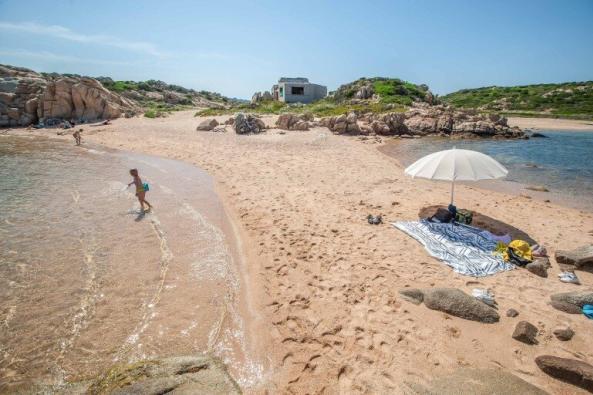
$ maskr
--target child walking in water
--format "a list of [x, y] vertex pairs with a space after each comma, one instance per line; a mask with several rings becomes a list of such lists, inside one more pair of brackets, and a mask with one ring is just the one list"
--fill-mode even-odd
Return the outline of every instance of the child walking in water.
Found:
[[80, 129], [73, 133], [73, 136], [75, 140], [77, 146], [80, 146], [81, 144], [81, 132], [84, 130]]
[[133, 177], [133, 181], [127, 185], [128, 187], [134, 184], [136, 189], [136, 195], [141, 205], [142, 212], [145, 212], [144, 207], [144, 203], [146, 203], [148, 207], [148, 212], [152, 208], [151, 204], [145, 199], [145, 195], [147, 188], [145, 188], [145, 184], [143, 184], [141, 179], [138, 174], [138, 169], [130, 169], [130, 173]]

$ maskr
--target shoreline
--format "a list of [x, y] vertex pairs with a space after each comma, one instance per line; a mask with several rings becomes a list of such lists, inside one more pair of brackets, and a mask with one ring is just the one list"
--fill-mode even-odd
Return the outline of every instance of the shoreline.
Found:
[[[427, 255], [421, 245], [393, 227], [388, 222], [415, 219], [421, 207], [446, 202], [450, 186], [406, 178], [396, 159], [377, 152], [377, 145], [350, 137], [334, 135], [319, 127], [308, 132], [269, 130], [260, 135], [239, 136], [230, 130], [226, 133], [196, 132], [195, 127], [203, 119], [187, 112], [156, 120], [138, 118], [113, 120], [113, 125], [83, 136], [83, 145], [87, 139], [110, 147], [154, 154], [196, 165], [213, 176], [224, 206], [228, 207], [242, 242], [256, 311], [262, 316], [261, 337], [270, 338], [268, 348], [260, 351], [269, 358], [270, 371], [266, 387], [273, 392], [401, 392], [402, 384], [409, 381], [422, 383], [464, 367], [501, 368], [551, 392], [566, 391], [566, 385], [549, 378], [532, 363], [535, 356], [546, 353], [569, 357], [576, 353], [593, 360], [593, 352], [587, 346], [588, 323], [585, 318], [558, 313], [545, 304], [551, 293], [576, 289], [555, 279], [558, 269], [554, 261], [547, 280], [519, 269], [479, 279], [459, 275]], [[505, 194], [459, 185], [458, 204], [518, 227], [547, 247], [552, 257], [556, 248], [573, 248], [593, 240], [593, 216], [589, 213]], [[437, 286], [456, 287], [468, 293], [476, 286], [494, 289], [501, 313], [511, 307], [520, 311], [521, 319], [536, 323], [546, 338], [536, 347], [519, 344], [510, 336], [517, 321], [503, 316], [497, 325], [485, 325], [448, 316], [405, 302], [397, 292], [406, 287], [428, 288]], [[569, 323], [577, 334], [571, 342], [561, 344], [547, 336], [558, 323]], [[366, 214], [383, 214], [385, 225], [368, 226]], [[593, 283], [593, 273], [578, 272], [584, 287]], [[262, 118], [270, 125], [272, 117]]]
[[[148, 232], [155, 250], [143, 247], [147, 273], [159, 259], [160, 272], [157, 284], [147, 280], [149, 287], [157, 287], [153, 312], [148, 319], [145, 313], [121, 348], [127, 350], [118, 356], [119, 363], [146, 359], [140, 348], [147, 350], [149, 358], [159, 358], [197, 353], [213, 354], [224, 360], [231, 375], [247, 392], [259, 390], [259, 382], [266, 371], [265, 360], [259, 351], [265, 339], [255, 336], [253, 309], [249, 291], [250, 280], [245, 276], [245, 262], [235, 224], [228, 212], [228, 208], [218, 190], [216, 180], [194, 164], [157, 155], [111, 147], [100, 143], [88, 142], [84, 147], [74, 147], [74, 155], [123, 164], [122, 175], [127, 175], [126, 166], [143, 168], [143, 179], [151, 184], [151, 193], [158, 202], [155, 211], [136, 218], [136, 224], [130, 219], [133, 232]], [[68, 149], [64, 137], [20, 135], [13, 137], [20, 139], [46, 140], [51, 149], [60, 150]], [[135, 321], [130, 315], [130, 322], [112, 322], [114, 332], [129, 333]], [[205, 267], [212, 261], [223, 265], [208, 276], [196, 276], [203, 271], [201, 259], [205, 260]], [[198, 195], [192, 188], [178, 189], [189, 176], [199, 187]], [[72, 371], [72, 362], [68, 373], [70, 378], [90, 377], [90, 371]], [[96, 364], [112, 366], [111, 357], [98, 353]], [[87, 324], [92, 330], [100, 324], [90, 316]], [[131, 337], [137, 342], [138, 350], [126, 347]], [[107, 349], [117, 348], [121, 340], [105, 344]], [[204, 289], [212, 291], [207, 299], [202, 298]], [[86, 334], [81, 332], [80, 341], [86, 341]], [[193, 253], [198, 259], [197, 264], [191, 261]], [[218, 295], [216, 303], [207, 300]], [[186, 344], [190, 333], [193, 344]], [[130, 279], [129, 288], [137, 285]], [[161, 258], [153, 255], [159, 251], [159, 242]], [[191, 303], [179, 305], [181, 299]], [[220, 275], [229, 280], [220, 282]], [[225, 255], [230, 259], [224, 264]], [[126, 257], [119, 257], [122, 264]], [[224, 314], [217, 314], [221, 307]], [[172, 316], [171, 307], [177, 313]], [[100, 375], [105, 372], [101, 370], [96, 373]], [[230, 271], [222, 266], [229, 265]], [[180, 211], [171, 211], [172, 207]]]
[[510, 127], [517, 126], [523, 129], [540, 130], [570, 131], [574, 132], [578, 131], [583, 132], [593, 132], [593, 121], [589, 121], [555, 118], [508, 117], [508, 123]]
[[[554, 190], [547, 191], [540, 191], [528, 188], [535, 185], [526, 183], [504, 179], [498, 179], [496, 180], [488, 180], [473, 182], [456, 182], [456, 185], [463, 185], [469, 189], [476, 188], [485, 191], [490, 191], [497, 192], [516, 197], [527, 199], [534, 199], [544, 204], [552, 205], [556, 205], [560, 207], [567, 208], [589, 213], [593, 213], [593, 202], [583, 203], [583, 196], [575, 196]], [[407, 141], [397, 140], [394, 140], [385, 142], [376, 148], [380, 153], [394, 159], [402, 172], [408, 167], [389, 150], [389, 145], [405, 143]]]

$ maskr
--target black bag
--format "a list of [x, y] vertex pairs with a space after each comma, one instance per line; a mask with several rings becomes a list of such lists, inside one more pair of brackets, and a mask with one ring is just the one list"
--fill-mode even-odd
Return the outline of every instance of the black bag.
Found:
[[510, 262], [516, 265], [521, 267], [525, 266], [529, 263], [531, 263], [531, 261], [524, 258], [516, 254], [513, 248], [508, 247], [507, 251], [509, 259]]
[[443, 208], [438, 208], [436, 213], [431, 217], [430, 216], [429, 221], [434, 222], [443, 223], [447, 223], [451, 222], [454, 218], [452, 213], [448, 210]]

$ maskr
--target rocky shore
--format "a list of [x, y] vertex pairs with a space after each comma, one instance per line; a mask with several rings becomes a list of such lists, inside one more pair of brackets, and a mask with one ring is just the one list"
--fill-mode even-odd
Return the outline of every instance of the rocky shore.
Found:
[[55, 78], [46, 76], [28, 69], [16, 67], [0, 65], [0, 127], [9, 127], [26, 126], [40, 122], [52, 123], [50, 121], [73, 120], [86, 122], [101, 119], [112, 119], [117, 118], [125, 114], [133, 115], [138, 109], [133, 102], [104, 88], [100, 82], [92, 78], [82, 77], [70, 77], [62, 76]]

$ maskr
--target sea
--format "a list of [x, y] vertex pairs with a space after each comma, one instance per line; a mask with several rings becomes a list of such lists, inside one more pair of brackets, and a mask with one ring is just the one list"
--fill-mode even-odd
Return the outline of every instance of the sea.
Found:
[[[261, 380], [262, 366], [251, 352], [249, 338], [249, 306], [245, 299], [239, 252], [230, 221], [207, 173], [189, 164], [157, 157], [113, 150], [91, 145], [78, 146], [61, 140], [0, 136], [0, 393], [40, 385], [58, 391], [69, 382], [90, 379], [116, 363], [126, 363], [148, 358], [208, 353], [220, 357], [243, 388]], [[146, 197], [155, 208], [151, 213], [143, 214], [136, 199], [128, 171], [135, 167], [149, 187]]]
[[[418, 159], [430, 153], [453, 148], [474, 150], [490, 155], [506, 167], [509, 173], [504, 181], [484, 181], [476, 184], [480, 187], [511, 193], [523, 194], [578, 209], [589, 211], [593, 211], [593, 132], [552, 130], [541, 132], [546, 138], [531, 138], [527, 140], [497, 140], [489, 139], [467, 140], [454, 140], [436, 137], [431, 137], [416, 139], [398, 139], [381, 147], [381, 151], [395, 158], [404, 166], [408, 166]], [[531, 186], [546, 188], [550, 192], [540, 192], [526, 189]]]

